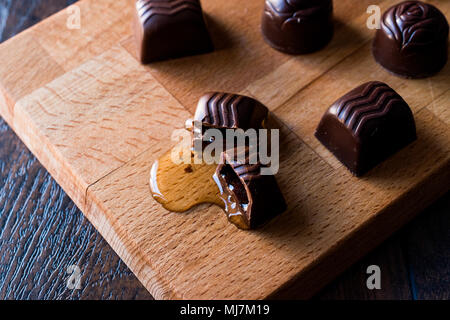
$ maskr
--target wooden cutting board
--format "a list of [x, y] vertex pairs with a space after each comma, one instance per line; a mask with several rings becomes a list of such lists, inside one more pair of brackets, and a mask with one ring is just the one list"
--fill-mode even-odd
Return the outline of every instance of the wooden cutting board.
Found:
[[[69, 29], [67, 23], [74, 11], [64, 10], [0, 45], [0, 113], [156, 299], [184, 298], [215, 299], [305, 298], [310, 296], [450, 188], [450, 63], [436, 77], [420, 80], [405, 80], [390, 75], [375, 63], [370, 52], [370, 41], [375, 31], [366, 27], [367, 7], [375, 1], [335, 0], [336, 31], [332, 42], [321, 52], [304, 56], [289, 56], [273, 50], [262, 41], [259, 26], [264, 0], [202, 0], [203, 5], [217, 50], [213, 53], [142, 66], [136, 60], [130, 24], [134, 1], [82, 0], [76, 4], [81, 11], [81, 29]], [[282, 121], [281, 168], [277, 177], [290, 209], [263, 228], [255, 231], [241, 231], [229, 223], [219, 207], [204, 205], [183, 214], [167, 212], [149, 194], [148, 178], [152, 162], [175, 144], [170, 139], [173, 130], [184, 126], [185, 120], [191, 116], [199, 96], [210, 90], [238, 92], [253, 96], [268, 106], [272, 113]], [[312, 135], [323, 113], [333, 101], [354, 87], [369, 80], [383, 80], [400, 93], [414, 111], [419, 139], [362, 177], [353, 177]], [[450, 1], [427, 1], [436, 4], [450, 19]], [[383, 10], [397, 1], [377, 1]]]

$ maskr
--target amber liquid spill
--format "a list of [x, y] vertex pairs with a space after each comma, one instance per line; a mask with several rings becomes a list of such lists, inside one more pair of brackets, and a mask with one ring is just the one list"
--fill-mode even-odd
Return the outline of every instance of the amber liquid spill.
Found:
[[150, 176], [150, 188], [153, 198], [158, 202], [166, 209], [173, 212], [184, 212], [202, 203], [209, 203], [218, 205], [225, 211], [229, 221], [242, 229], [248, 229], [239, 211], [235, 209], [238, 201], [233, 197], [224, 193], [218, 182], [218, 177], [215, 175], [217, 164], [209, 165], [205, 163], [199, 164], [192, 163], [190, 164], [178, 164], [173, 162], [171, 156], [171, 150], [154, 163], [151, 169]]
[[195, 164], [193, 160], [191, 164], [178, 164], [173, 162], [171, 156], [171, 150], [153, 164], [150, 175], [150, 187], [153, 198], [163, 206], [166, 210], [177, 212], [184, 212], [199, 204], [206, 203], [211, 203], [216, 204], [223, 208], [224, 204], [220, 196], [220, 191], [213, 178], [217, 165], [215, 164], [209, 165], [205, 163]]

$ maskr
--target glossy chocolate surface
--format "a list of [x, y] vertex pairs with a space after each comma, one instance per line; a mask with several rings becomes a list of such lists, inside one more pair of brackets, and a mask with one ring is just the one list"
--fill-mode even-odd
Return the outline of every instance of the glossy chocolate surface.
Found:
[[[221, 130], [232, 129], [241, 129], [243, 130], [264, 128], [266, 120], [268, 116], [268, 109], [260, 102], [252, 98], [245, 96], [231, 93], [217, 92], [209, 92], [200, 98], [194, 117], [194, 140], [199, 139], [203, 139], [203, 135], [206, 130], [212, 128]], [[223, 135], [225, 138], [225, 131]]]
[[443, 68], [447, 61], [449, 26], [445, 16], [435, 6], [418, 1], [406, 1], [389, 8], [383, 15], [381, 23], [381, 29], [377, 30], [372, 49], [373, 54], [376, 61], [392, 73], [409, 78], [423, 78], [434, 74]]
[[263, 127], [264, 120], [268, 117], [268, 108], [255, 99], [245, 96], [231, 93], [215, 92], [209, 92], [200, 98], [194, 117], [194, 121], [199, 121], [205, 126], [215, 128], [241, 129], [246, 130], [250, 128], [258, 129]]
[[220, 197], [223, 201], [224, 209], [229, 221], [242, 229], [254, 229], [275, 217], [285, 211], [287, 207], [286, 203], [275, 178], [273, 175], [261, 175], [261, 169], [263, 166], [259, 163], [251, 164], [248, 156], [244, 162], [236, 161], [232, 155], [227, 151], [222, 154], [222, 163], [217, 167], [214, 179], [219, 189]]
[[333, 34], [333, 7], [332, 0], [265, 0], [265, 8], [262, 19], [262, 33], [266, 42], [271, 46], [277, 50], [291, 54], [301, 54], [310, 53], [318, 50], [325, 46], [331, 39]]
[[213, 45], [205, 23], [202, 9], [199, 0], [137, 0], [134, 25], [134, 34], [140, 60], [144, 64], [157, 61], [210, 52], [213, 50]]
[[416, 139], [416, 133], [414, 117], [408, 105], [394, 90], [384, 83], [375, 81], [366, 83], [354, 89], [336, 101], [323, 116], [315, 134], [318, 140], [340, 160], [352, 173], [358, 176], [362, 175], [375, 166]]

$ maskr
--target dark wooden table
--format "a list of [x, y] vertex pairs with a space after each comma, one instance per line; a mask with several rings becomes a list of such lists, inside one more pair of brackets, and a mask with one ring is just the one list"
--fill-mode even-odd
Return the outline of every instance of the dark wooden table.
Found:
[[[0, 119], [0, 299], [153, 299], [150, 295], [65, 193], [1, 118]], [[347, 271], [317, 295], [316, 299], [450, 299], [450, 192], [387, 241]], [[0, 0], [0, 43], [50, 15], [75, 2], [75, 0]], [[369, 290], [366, 285], [366, 270], [369, 265], [378, 265], [381, 270], [381, 290]], [[81, 289], [75, 290], [66, 287], [70, 276], [66, 269], [73, 264], [80, 268]]]

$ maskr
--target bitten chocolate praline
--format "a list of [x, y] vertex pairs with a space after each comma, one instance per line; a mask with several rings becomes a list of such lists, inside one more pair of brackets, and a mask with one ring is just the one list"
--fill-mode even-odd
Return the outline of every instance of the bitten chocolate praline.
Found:
[[433, 75], [442, 69], [447, 61], [449, 26], [445, 16], [435, 6], [418, 1], [405, 1], [390, 8], [384, 13], [381, 22], [381, 27], [376, 33], [372, 48], [373, 56], [378, 63], [391, 72], [397, 75], [408, 78], [421, 78]]
[[287, 205], [278, 185], [274, 175], [263, 175], [261, 169], [266, 167], [258, 162], [252, 164], [248, 149], [244, 161], [240, 162], [234, 156], [240, 152], [236, 149], [232, 152], [228, 151], [222, 153], [222, 164], [219, 164], [214, 175], [214, 179], [219, 189], [220, 196], [224, 203], [224, 209], [229, 221], [241, 229], [253, 229], [262, 225], [283, 212], [287, 209]]
[[356, 176], [361, 176], [375, 166], [416, 139], [416, 129], [413, 115], [407, 103], [394, 90], [384, 83], [373, 81], [364, 84], [354, 89], [336, 101], [323, 116], [316, 130], [315, 135], [320, 142], [330, 151]]
[[214, 48], [205, 22], [202, 9], [199, 0], [137, 0], [134, 22], [134, 35], [140, 61], [144, 64], [152, 62], [211, 52]]
[[266, 0], [261, 27], [263, 36], [266, 42], [274, 48], [280, 51], [291, 54], [304, 54], [313, 52], [318, 50], [325, 46], [331, 40], [333, 33], [333, 7], [332, 0]]

